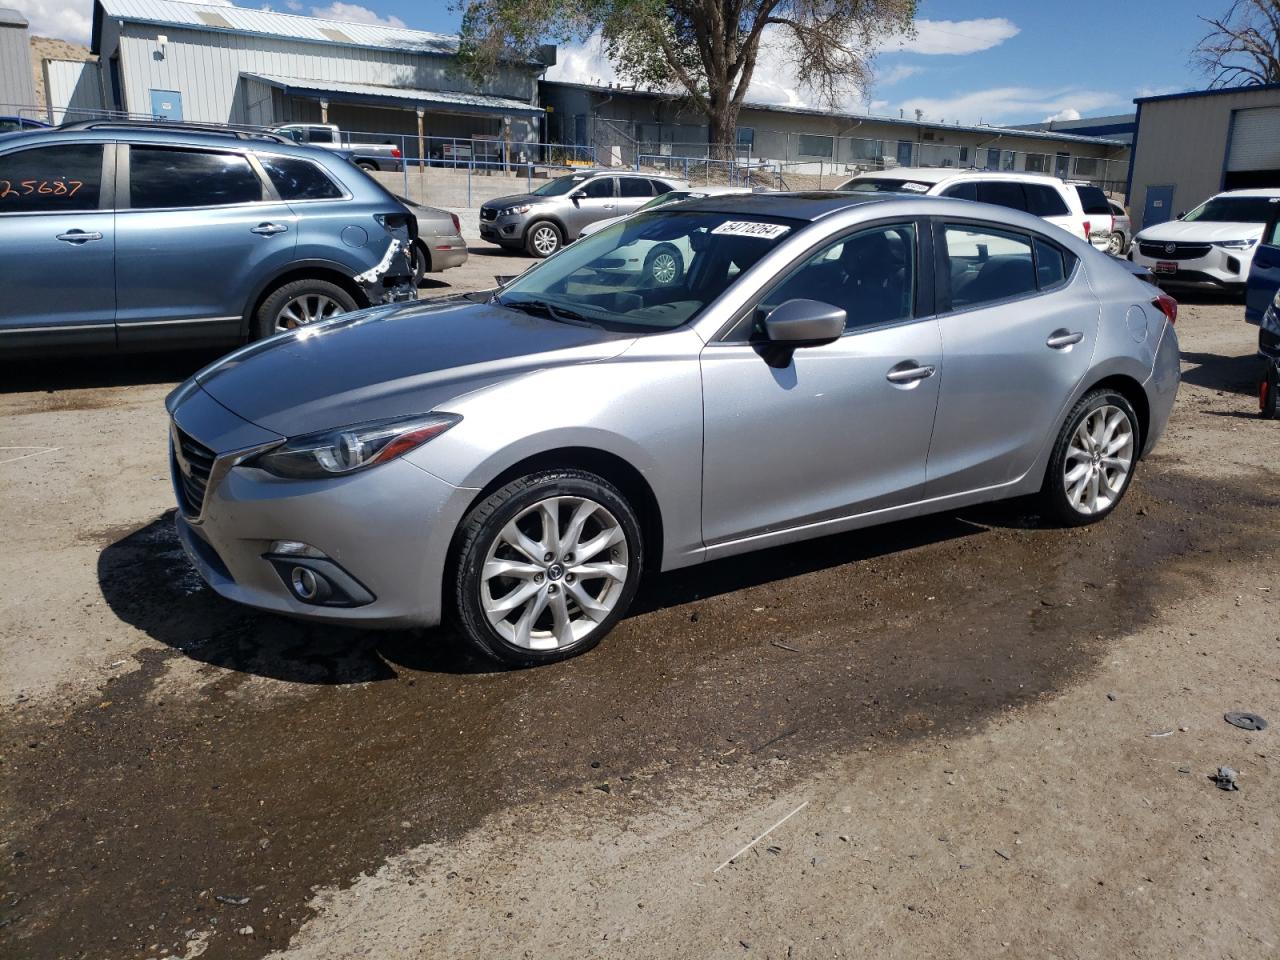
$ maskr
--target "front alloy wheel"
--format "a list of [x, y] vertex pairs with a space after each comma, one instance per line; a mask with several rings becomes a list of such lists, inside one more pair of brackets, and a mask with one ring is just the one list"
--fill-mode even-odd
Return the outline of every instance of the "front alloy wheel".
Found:
[[1107, 390], [1095, 390], [1086, 395], [1074, 408], [1059, 436], [1042, 492], [1047, 513], [1066, 525], [1082, 525], [1095, 522], [1110, 513], [1123, 496], [1131, 480], [1139, 450], [1137, 418], [1130, 403], [1120, 394]]
[[528, 253], [539, 258], [544, 258], [548, 257], [557, 251], [561, 244], [561, 237], [558, 228], [552, 223], [543, 221], [535, 224], [529, 231], [526, 241], [526, 248]]
[[463, 633], [487, 655], [513, 665], [529, 665], [557, 660], [590, 649], [608, 632], [629, 606], [640, 580], [641, 542], [638, 521], [623, 495], [604, 479], [588, 473], [566, 470], [529, 475], [506, 485], [477, 506], [463, 522], [456, 561], [455, 612]]

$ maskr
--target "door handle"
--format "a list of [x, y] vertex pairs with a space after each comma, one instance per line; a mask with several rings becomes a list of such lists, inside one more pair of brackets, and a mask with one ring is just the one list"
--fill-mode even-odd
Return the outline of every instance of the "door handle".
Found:
[[98, 241], [103, 239], [103, 235], [99, 232], [88, 232], [77, 229], [75, 229], [56, 235], [56, 239], [65, 242], [77, 245], [92, 241]]
[[1072, 332], [1065, 329], [1060, 329], [1055, 331], [1046, 339], [1046, 345], [1051, 348], [1055, 349], [1062, 350], [1081, 342], [1084, 336], [1083, 332]]
[[288, 228], [286, 225], [267, 222], [251, 228], [250, 232], [262, 236], [273, 236], [282, 233], [287, 232]]
[[886, 375], [886, 379], [890, 382], [897, 385], [909, 384], [926, 379], [934, 375], [937, 368], [933, 365], [919, 365], [912, 360], [901, 363], [890, 369]]

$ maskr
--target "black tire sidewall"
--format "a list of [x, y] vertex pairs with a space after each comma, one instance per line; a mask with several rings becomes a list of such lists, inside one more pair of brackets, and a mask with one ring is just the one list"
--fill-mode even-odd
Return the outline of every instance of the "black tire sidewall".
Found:
[[336, 284], [329, 281], [313, 279], [302, 279], [285, 284], [276, 289], [263, 300], [256, 313], [253, 322], [255, 340], [275, 335], [275, 320], [285, 303], [294, 298], [311, 293], [327, 296], [338, 302], [343, 308], [343, 312], [351, 312], [359, 307], [351, 294]]
[[[681, 280], [684, 274], [684, 265], [683, 258], [678, 248], [669, 243], [660, 243], [652, 249], [646, 257], [643, 269], [643, 274], [654, 286], [673, 286]], [[676, 275], [670, 283], [664, 284], [659, 283], [653, 278], [652, 273], [653, 264], [659, 256], [665, 253], [669, 254], [673, 257], [677, 270]]]
[[1280, 397], [1276, 396], [1280, 388], [1280, 366], [1274, 361], [1268, 360], [1264, 372], [1264, 377], [1267, 387], [1266, 401], [1260, 406], [1260, 416], [1264, 419], [1276, 419], [1280, 414]]
[[[526, 233], [526, 237], [524, 246], [527, 253], [532, 256], [541, 259], [551, 256], [562, 248], [564, 243], [564, 237], [562, 232], [556, 224], [548, 220], [540, 220], [531, 224]], [[556, 238], [556, 248], [549, 253], [542, 255], [534, 246], [533, 239], [536, 232], [543, 228], [549, 228], [554, 231]]]
[[414, 282], [415, 288], [420, 286], [426, 275], [430, 270], [430, 260], [427, 252], [420, 244], [416, 243], [412, 246], [413, 258]]
[[[1081, 398], [1072, 409], [1056, 439], [1041, 492], [1042, 507], [1047, 519], [1064, 526], [1081, 526], [1097, 522], [1108, 516], [1124, 498], [1135, 474], [1143, 441], [1138, 418], [1132, 404], [1120, 393], [1104, 388], [1090, 391]], [[1083, 514], [1072, 507], [1065, 487], [1064, 464], [1071, 439], [1082, 420], [1098, 408], [1107, 405], [1114, 406], [1122, 410], [1128, 418], [1135, 439], [1132, 464], [1123, 486], [1111, 505], [1099, 513]]]
[[[558, 661], [584, 653], [597, 645], [626, 613], [635, 596], [643, 575], [644, 543], [640, 523], [629, 501], [615, 486], [599, 476], [582, 470], [556, 469], [530, 474], [508, 483], [474, 506], [460, 525], [451, 563], [451, 618], [462, 636], [486, 656], [510, 666], [534, 666]], [[568, 647], [549, 651], [528, 650], [511, 644], [490, 625], [480, 603], [481, 575], [485, 558], [493, 540], [508, 522], [533, 504], [553, 496], [576, 496], [589, 498], [607, 508], [621, 524], [627, 540], [629, 571], [622, 593], [610, 614], [584, 639]]]

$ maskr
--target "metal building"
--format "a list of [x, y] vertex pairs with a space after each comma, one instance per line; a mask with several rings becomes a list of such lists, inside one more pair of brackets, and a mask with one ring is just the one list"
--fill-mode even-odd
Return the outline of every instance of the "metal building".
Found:
[[543, 48], [540, 61], [504, 64], [482, 84], [474, 84], [456, 69], [457, 37], [377, 24], [352, 23], [240, 7], [159, 0], [95, 0], [91, 50], [101, 58], [104, 107], [116, 111], [192, 121], [267, 125], [291, 122], [331, 122], [347, 130], [417, 135], [420, 116], [426, 137], [501, 137], [524, 142], [540, 140], [542, 111], [538, 104], [538, 77], [555, 60], [555, 47]]
[[34, 76], [31, 64], [28, 31], [28, 22], [16, 9], [0, 8], [0, 113], [16, 113], [19, 109], [31, 107], [35, 102]]
[[1169, 220], [1222, 190], [1262, 187], [1280, 187], [1280, 84], [1198, 91], [1137, 99], [1136, 130], [1130, 168], [1128, 198], [1135, 230]]

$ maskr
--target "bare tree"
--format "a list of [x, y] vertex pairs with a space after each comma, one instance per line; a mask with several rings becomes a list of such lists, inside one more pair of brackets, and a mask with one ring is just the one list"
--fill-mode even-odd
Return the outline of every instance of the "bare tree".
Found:
[[461, 54], [473, 76], [484, 76], [500, 58], [531, 54], [539, 41], [581, 42], [598, 30], [617, 74], [634, 83], [681, 90], [707, 119], [710, 143], [721, 148], [736, 141], [737, 118], [755, 73], [766, 32], [771, 32], [768, 55], [780, 57], [791, 66], [800, 85], [814, 92], [820, 101], [833, 107], [845, 93], [866, 89], [871, 79], [871, 64], [878, 46], [890, 37], [911, 34], [918, 0], [454, 0], [463, 13]]
[[1192, 61], [1209, 79], [1213, 88], [1280, 83], [1280, 0], [1234, 0], [1221, 18], [1199, 17], [1211, 28], [1193, 50]]

